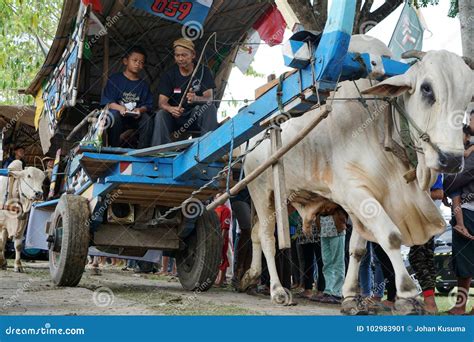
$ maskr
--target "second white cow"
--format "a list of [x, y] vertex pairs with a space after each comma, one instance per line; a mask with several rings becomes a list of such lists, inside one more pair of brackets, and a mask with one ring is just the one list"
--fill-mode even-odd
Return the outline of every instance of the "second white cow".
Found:
[[7, 261], [5, 257], [5, 246], [8, 239], [13, 239], [15, 247], [15, 257], [14, 270], [17, 272], [23, 272], [23, 268], [20, 259], [23, 246], [23, 238], [27, 222], [27, 218], [33, 202], [42, 198], [43, 194], [42, 188], [45, 177], [44, 172], [34, 167], [26, 167], [23, 171], [21, 161], [15, 160], [9, 165], [10, 177], [0, 177], [0, 269], [7, 269]]

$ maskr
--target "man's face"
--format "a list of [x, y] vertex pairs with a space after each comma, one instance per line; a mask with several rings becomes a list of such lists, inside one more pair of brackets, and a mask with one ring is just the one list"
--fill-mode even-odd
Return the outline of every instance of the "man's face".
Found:
[[178, 46], [177, 46], [174, 51], [174, 56], [176, 64], [181, 68], [186, 68], [190, 66], [193, 62], [195, 56], [194, 52], [188, 49]]
[[20, 159], [24, 157], [25, 153], [25, 150], [22, 148], [20, 148], [15, 151], [15, 155], [16, 159]]
[[474, 132], [474, 112], [471, 112], [470, 115], [470, 120], [469, 124], [471, 132]]
[[145, 56], [139, 53], [135, 52], [131, 53], [128, 57], [123, 59], [123, 62], [126, 67], [128, 71], [134, 74], [138, 74], [143, 70], [145, 62]]
[[470, 139], [471, 135], [469, 134], [464, 133], [463, 138], [464, 136], [464, 145], [466, 146], [470, 143]]

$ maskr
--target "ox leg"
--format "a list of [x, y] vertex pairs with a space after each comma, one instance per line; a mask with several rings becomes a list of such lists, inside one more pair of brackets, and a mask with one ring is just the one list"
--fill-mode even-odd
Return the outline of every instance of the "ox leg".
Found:
[[343, 294], [344, 300], [341, 307], [341, 313], [348, 315], [365, 315], [369, 313], [368, 307], [364, 301], [362, 301], [359, 295], [359, 270], [361, 261], [366, 252], [367, 241], [358, 233], [356, 226], [361, 224], [357, 219], [352, 219], [353, 225], [352, 234], [350, 240], [349, 250], [350, 256], [348, 268], [343, 287]]
[[393, 266], [395, 272], [396, 280], [397, 295], [400, 301], [395, 307], [397, 314], [411, 314], [422, 313], [422, 309], [421, 305], [417, 299], [417, 289], [404, 264], [401, 254], [401, 249], [402, 239], [400, 231], [385, 211], [380, 203], [367, 192], [360, 190], [351, 191], [352, 206], [351, 207], [352, 212], [358, 213], [358, 217], [362, 223], [374, 236], [377, 242], [381, 246], [388, 256]]
[[7, 261], [5, 257], [5, 248], [8, 237], [8, 233], [6, 229], [4, 228], [0, 228], [1, 229], [0, 236], [0, 270], [6, 270], [7, 268]]
[[276, 251], [274, 234], [275, 230], [275, 220], [274, 215], [270, 214], [271, 215], [263, 216], [268, 218], [260, 228], [260, 240], [262, 248], [266, 261], [270, 277], [270, 291], [272, 302], [278, 304], [285, 305], [291, 304], [290, 292], [283, 287], [280, 282], [276, 267], [275, 256]]
[[251, 235], [252, 247], [252, 259], [250, 268], [246, 272], [242, 278], [240, 282], [240, 291], [246, 291], [250, 287], [254, 285], [258, 285], [260, 274], [261, 276], [262, 262], [262, 249], [259, 236], [260, 226], [258, 220], [254, 225], [252, 229]]
[[23, 248], [23, 239], [21, 238], [15, 238], [14, 240], [15, 252], [15, 256], [14, 271], [19, 273], [23, 273], [24, 271], [24, 269], [21, 263], [21, 252]]

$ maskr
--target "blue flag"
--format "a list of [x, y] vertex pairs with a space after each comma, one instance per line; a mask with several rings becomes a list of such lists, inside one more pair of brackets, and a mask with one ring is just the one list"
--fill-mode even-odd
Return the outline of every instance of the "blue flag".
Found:
[[424, 29], [417, 14], [416, 10], [407, 3], [406, 2], [389, 44], [389, 47], [393, 53], [394, 59], [400, 59], [403, 52], [415, 49], [416, 50], [422, 50]]

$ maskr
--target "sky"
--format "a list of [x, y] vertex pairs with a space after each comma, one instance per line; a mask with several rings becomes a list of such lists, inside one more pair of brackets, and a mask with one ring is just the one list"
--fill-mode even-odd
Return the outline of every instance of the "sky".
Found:
[[[277, 77], [284, 72], [291, 69], [284, 66], [283, 61], [283, 57], [280, 46], [269, 47], [268, 45], [260, 45], [259, 49], [251, 66], [259, 73], [266, 76], [260, 77], [245, 76], [236, 68], [233, 69], [228, 82], [229, 85], [226, 91], [223, 99], [247, 100], [253, 100], [255, 89], [265, 84], [267, 75], [276, 74]], [[429, 32], [425, 32], [424, 36], [423, 47], [423, 51], [445, 49], [461, 55], [462, 51], [460, 28], [459, 18], [450, 18], [447, 16], [450, 4], [450, 0], [440, 0], [438, 6], [431, 6], [421, 9], [422, 14], [425, 19]], [[399, 18], [403, 6], [398, 6], [400, 7], [367, 33], [381, 40], [388, 45], [396, 24]], [[235, 115], [240, 107], [246, 105], [242, 102], [239, 102], [238, 107], [233, 107], [227, 102], [222, 102], [219, 112], [219, 120], [222, 120], [224, 114], [231, 116]], [[382, 4], [385, 0], [375, 0], [373, 10]], [[292, 32], [288, 29], [285, 33], [285, 41], [291, 36]]]

